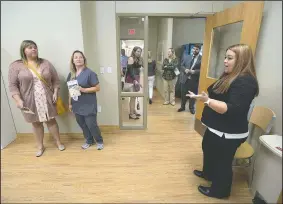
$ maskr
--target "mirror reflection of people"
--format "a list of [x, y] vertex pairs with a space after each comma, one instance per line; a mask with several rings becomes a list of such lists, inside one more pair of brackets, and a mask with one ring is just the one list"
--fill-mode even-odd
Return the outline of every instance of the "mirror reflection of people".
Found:
[[148, 51], [148, 81], [149, 97], [149, 104], [152, 104], [153, 92], [155, 77], [156, 66], [156, 62], [154, 59], [153, 61], [151, 57], [151, 53], [152, 52]]
[[80, 88], [81, 95], [76, 98], [71, 98], [69, 95], [69, 107], [70, 111], [74, 113], [78, 124], [81, 128], [86, 141], [81, 147], [83, 149], [87, 149], [96, 143], [97, 145], [97, 150], [103, 150], [103, 139], [99, 128], [97, 122], [97, 101], [96, 92], [100, 91], [100, 87], [98, 78], [96, 73], [87, 67], [87, 61], [82, 51], [75, 50], [72, 55], [70, 65], [70, 72], [67, 78], [67, 81], [73, 80], [77, 80], [78, 84]]
[[164, 59], [162, 67], [163, 73], [162, 75], [164, 84], [164, 90], [165, 100], [163, 104], [166, 105], [170, 104], [174, 106], [175, 104], [175, 88], [176, 78], [175, 69], [178, 69], [178, 60], [175, 55], [175, 52], [173, 48], [169, 48], [168, 53], [168, 58], [166, 58]]
[[248, 45], [242, 44], [238, 44], [229, 47], [226, 51], [224, 62], [224, 72], [217, 81], [208, 87], [208, 95], [203, 92], [199, 95], [195, 95], [193, 92], [189, 92], [189, 97], [197, 99], [205, 104], [201, 120], [207, 128], [203, 137], [202, 145], [203, 153], [203, 167], [202, 171], [197, 170], [193, 171], [196, 176], [212, 181], [211, 187], [199, 186], [198, 190], [203, 194], [210, 197], [222, 198], [230, 196], [233, 172], [232, 171], [232, 163], [237, 149], [247, 138], [249, 134], [248, 129], [248, 122], [247, 118], [250, 106], [254, 98], [258, 95], [259, 91], [252, 50]]
[[[59, 78], [56, 70], [52, 64], [45, 59], [39, 58], [38, 53], [38, 48], [35, 42], [28, 40], [24, 40], [21, 45], [20, 50], [21, 59], [12, 63], [9, 68], [9, 89], [16, 104], [19, 109], [27, 108], [33, 112], [34, 114], [22, 112], [23, 116], [27, 122], [32, 124], [34, 134], [36, 138], [38, 149], [36, 153], [36, 157], [41, 157], [45, 150], [43, 142], [44, 136], [44, 130], [43, 121], [47, 126], [49, 131], [53, 136], [60, 151], [64, 151], [65, 147], [61, 142], [59, 132], [59, 128], [55, 117], [57, 116], [56, 103], [60, 86]], [[37, 75], [38, 73], [48, 83], [48, 87]], [[31, 66], [34, 70], [27, 68]]]
[[[197, 94], [198, 90], [199, 79], [200, 73], [201, 64], [202, 56], [201, 57], [200, 52], [201, 46], [197, 44], [193, 46], [193, 54], [192, 58], [188, 67], [186, 67], [184, 71], [186, 76], [186, 80], [183, 84], [181, 90], [182, 88], [182, 98], [181, 107], [182, 108], [178, 109], [178, 112], [184, 111], [186, 105], [187, 99], [186, 95], [188, 91], [190, 91], [196, 94]], [[189, 109], [191, 114], [195, 114], [195, 99], [193, 98], [189, 98]]]
[[122, 84], [122, 91], [124, 87], [124, 83], [123, 79], [125, 76], [126, 71], [127, 67], [128, 58], [125, 53], [125, 49], [121, 49], [120, 63], [122, 64], [120, 64], [121, 68]]
[[[140, 87], [140, 69], [143, 64], [142, 58], [141, 56], [142, 50], [140, 47], [136, 46], [135, 46], [132, 51], [131, 55], [128, 60], [127, 70], [126, 75], [125, 82], [133, 84], [133, 92], [138, 92]], [[138, 120], [141, 115], [136, 112], [135, 104], [136, 100], [136, 97], [130, 97], [130, 101], [129, 106], [130, 110], [129, 119], [131, 119]]]

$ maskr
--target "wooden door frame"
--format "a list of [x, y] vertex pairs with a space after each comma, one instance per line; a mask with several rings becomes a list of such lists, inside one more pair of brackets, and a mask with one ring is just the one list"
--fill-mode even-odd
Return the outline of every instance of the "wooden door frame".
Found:
[[[243, 23], [240, 43], [248, 44], [251, 48], [255, 57], [255, 55], [258, 37], [261, 25], [262, 17], [264, 6], [264, 1], [258, 1], [254, 2], [250, 1], [248, 1], [241, 3], [237, 4], [232, 7], [216, 13], [213, 15], [208, 15], [206, 19], [206, 23], [204, 39], [202, 60], [200, 72], [200, 76], [198, 92], [206, 91], [209, 86], [217, 80], [207, 76], [208, 70], [209, 68], [210, 52], [213, 42], [213, 30], [214, 28], [242, 21]], [[203, 103], [197, 100], [196, 105], [195, 124], [194, 128], [202, 136], [206, 128], [202, 125], [201, 121], [202, 111], [204, 107]], [[249, 17], [253, 15], [253, 18]], [[254, 25], [260, 25], [255, 27]], [[254, 29], [248, 29], [252, 27]]]

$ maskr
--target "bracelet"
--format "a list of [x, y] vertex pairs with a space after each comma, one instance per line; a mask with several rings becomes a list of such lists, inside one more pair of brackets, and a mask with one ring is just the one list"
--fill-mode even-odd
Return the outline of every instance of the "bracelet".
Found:
[[210, 100], [212, 99], [208, 98], [209, 99], [205, 102], [203, 103], [208, 106], [209, 106]]

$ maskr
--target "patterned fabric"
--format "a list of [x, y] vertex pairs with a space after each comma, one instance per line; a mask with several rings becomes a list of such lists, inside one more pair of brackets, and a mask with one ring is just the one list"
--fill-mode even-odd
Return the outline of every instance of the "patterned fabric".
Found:
[[[46, 97], [45, 90], [41, 81], [31, 69], [30, 71], [32, 72], [34, 85], [34, 95], [35, 103], [39, 119], [39, 122], [45, 122], [55, 117], [49, 118], [48, 112], [48, 109]], [[39, 74], [41, 74], [41, 72], [39, 69]]]
[[178, 59], [176, 58], [171, 60], [171, 61], [170, 63], [168, 58], [165, 58], [163, 62], [162, 70], [164, 70], [163, 75], [162, 73], [162, 77], [166, 80], [171, 80], [175, 79], [176, 75], [174, 71], [176, 67], [177, 69], [178, 67]]
[[[9, 82], [9, 90], [11, 95], [20, 95], [24, 103], [24, 106], [28, 108], [36, 114], [31, 114], [22, 112], [22, 113], [27, 123], [39, 122], [39, 119], [35, 102], [34, 89], [34, 77], [31, 71], [24, 64], [21, 60], [17, 60], [12, 63], [9, 67], [9, 72], [8, 76]], [[52, 89], [60, 89], [60, 81], [56, 70], [52, 64], [46, 59], [42, 59], [42, 61], [40, 65], [41, 75]], [[50, 118], [55, 117], [59, 114], [57, 114], [56, 104], [52, 102], [53, 92], [48, 88], [44, 85], [45, 94], [47, 102], [48, 110], [48, 114]]]

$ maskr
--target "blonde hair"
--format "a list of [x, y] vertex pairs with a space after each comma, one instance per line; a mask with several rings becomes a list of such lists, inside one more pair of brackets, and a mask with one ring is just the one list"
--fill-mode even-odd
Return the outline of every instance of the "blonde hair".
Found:
[[[239, 76], [247, 74], [253, 76], [257, 83], [257, 87], [258, 83], [255, 69], [255, 65], [252, 51], [250, 47], [248, 45], [244, 44], [237, 44], [231, 46], [226, 49], [226, 53], [229, 49], [235, 53], [236, 61], [231, 73], [227, 73], [223, 72], [218, 81], [214, 84], [213, 88], [215, 93], [222, 93], [227, 92], [230, 86], [235, 79]], [[256, 97], [258, 95], [259, 89], [258, 87], [257, 89]]]
[[70, 63], [70, 67], [71, 79], [74, 79], [76, 75], [77, 70], [75, 65], [73, 61], [74, 55], [76, 53], [80, 53], [83, 57], [84, 61], [84, 65], [87, 66], [87, 61], [85, 55], [83, 54], [84, 53], [78, 50], [75, 50], [72, 54]]
[[175, 59], [176, 58], [175, 51], [173, 48], [169, 48], [170, 51], [171, 49], [172, 55], [172, 59]]
[[[30, 40], [26, 40], [22, 41], [20, 48], [20, 52], [21, 60], [24, 64], [27, 64], [27, 58], [25, 53], [25, 49], [31, 45], [33, 45], [38, 49], [37, 45], [34, 41]], [[36, 62], [38, 66], [42, 61], [42, 59], [37, 56]]]

